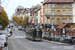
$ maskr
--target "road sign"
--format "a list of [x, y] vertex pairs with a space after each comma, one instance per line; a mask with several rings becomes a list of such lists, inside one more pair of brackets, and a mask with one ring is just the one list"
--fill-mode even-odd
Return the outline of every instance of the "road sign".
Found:
[[39, 18], [37, 15], [36, 18]]
[[52, 29], [54, 29], [54, 25], [52, 25]]

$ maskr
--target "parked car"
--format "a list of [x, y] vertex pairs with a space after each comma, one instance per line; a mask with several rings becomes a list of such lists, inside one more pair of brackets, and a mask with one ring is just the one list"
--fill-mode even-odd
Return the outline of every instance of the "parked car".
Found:
[[68, 43], [75, 44], [75, 37], [72, 37], [68, 36], [68, 40], [67, 38]]
[[59, 42], [61, 37], [61, 36], [54, 35], [52, 38], [53, 41], [55, 41]]
[[24, 28], [21, 29], [24, 31], [26, 31], [26, 29]]
[[8, 37], [12, 36], [11, 35], [9, 31], [8, 33]]
[[62, 35], [61, 39], [60, 37], [60, 42], [69, 43], [73, 44], [73, 40], [75, 37], [68, 36], [66, 35]]
[[7, 39], [8, 41], [7, 32], [8, 31], [0, 30], [0, 31], [0, 46], [1, 48], [6, 47], [7, 47], [7, 42], [8, 44]]
[[75, 46], [75, 36], [73, 40], [72, 38], [72, 44], [74, 44]]
[[67, 41], [68, 37], [67, 35], [62, 35], [60, 39], [60, 42], [69, 42]]

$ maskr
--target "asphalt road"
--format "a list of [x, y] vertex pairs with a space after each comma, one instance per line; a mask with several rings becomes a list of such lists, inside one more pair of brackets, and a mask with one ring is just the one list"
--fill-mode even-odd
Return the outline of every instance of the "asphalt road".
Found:
[[18, 30], [18, 29], [19, 28], [15, 27], [14, 26], [15, 30], [13, 30], [13, 34], [10, 38], [9, 36], [8, 45], [8, 47], [2, 49], [5, 50], [75, 50], [75, 46], [73, 45], [65, 45], [67, 44], [63, 45], [60, 45], [49, 43], [42, 41], [40, 42], [36, 41], [32, 41], [25, 38], [25, 32], [23, 31]]

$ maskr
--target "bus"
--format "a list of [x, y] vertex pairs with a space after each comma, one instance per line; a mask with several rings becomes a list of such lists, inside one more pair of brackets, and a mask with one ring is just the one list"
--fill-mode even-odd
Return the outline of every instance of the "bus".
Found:
[[34, 40], [38, 41], [42, 41], [42, 30], [41, 29], [31, 28], [27, 28], [26, 31], [26, 39]]

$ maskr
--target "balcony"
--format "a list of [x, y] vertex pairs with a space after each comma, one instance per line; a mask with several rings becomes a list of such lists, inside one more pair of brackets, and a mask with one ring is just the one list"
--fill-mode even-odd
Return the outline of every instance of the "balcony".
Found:
[[54, 8], [50, 7], [53, 9], [72, 9], [74, 7], [64, 7], [66, 8], [62, 7], [56, 7]]
[[44, 15], [48, 18], [50, 17], [50, 14], [48, 14]]

